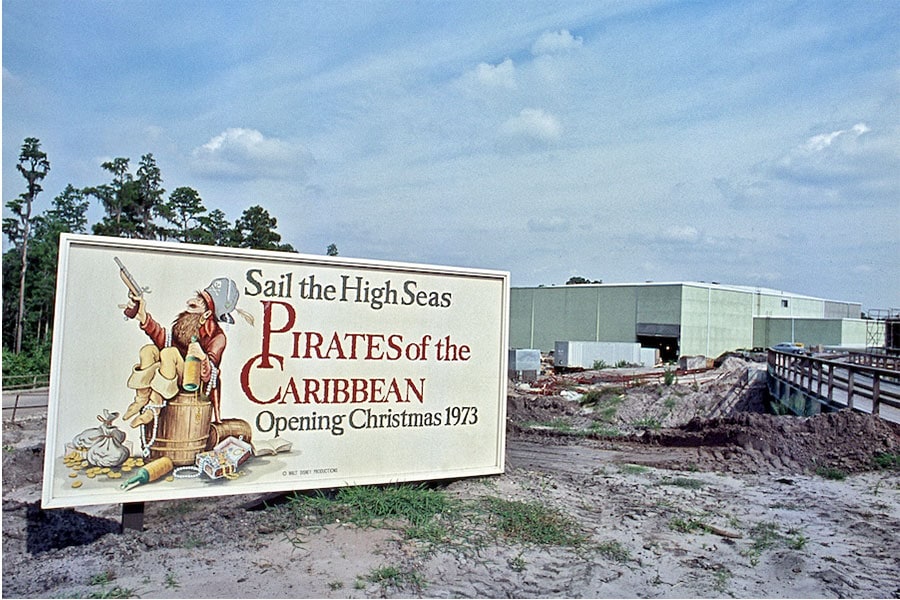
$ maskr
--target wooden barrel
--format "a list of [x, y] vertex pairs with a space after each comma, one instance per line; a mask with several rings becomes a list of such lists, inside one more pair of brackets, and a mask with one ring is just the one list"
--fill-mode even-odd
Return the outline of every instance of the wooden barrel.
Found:
[[218, 443], [230, 436], [240, 439], [249, 444], [252, 440], [252, 431], [249, 423], [240, 419], [224, 419], [219, 423], [212, 422], [210, 425], [209, 436], [206, 449], [210, 450], [215, 447]]
[[[152, 459], [164, 457], [170, 458], [175, 466], [194, 465], [197, 453], [205, 451], [208, 441], [213, 407], [206, 397], [201, 397], [198, 392], [186, 392], [182, 391], [168, 402], [160, 411], [155, 441], [150, 447], [150, 455]], [[145, 432], [147, 442], [151, 442], [152, 427], [146, 427]]]

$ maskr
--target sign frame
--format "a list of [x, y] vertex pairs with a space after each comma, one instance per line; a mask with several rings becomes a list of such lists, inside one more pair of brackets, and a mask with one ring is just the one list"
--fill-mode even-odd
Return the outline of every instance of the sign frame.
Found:
[[[420, 481], [500, 474], [504, 473], [509, 319], [509, 272], [502, 271], [71, 234], [61, 234], [60, 242], [42, 495], [43, 509]], [[205, 334], [210, 327], [226, 341], [220, 348], [199, 334], [202, 352], [180, 351], [175, 396], [162, 389], [183, 314], [201, 313], [199, 329]], [[202, 355], [200, 392], [187, 393], [191, 354]], [[168, 331], [164, 344], [158, 330]]]

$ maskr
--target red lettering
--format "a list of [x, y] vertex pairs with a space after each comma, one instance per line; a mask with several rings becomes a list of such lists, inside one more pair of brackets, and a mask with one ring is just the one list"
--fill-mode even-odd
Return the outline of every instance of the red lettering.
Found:
[[406, 384], [406, 397], [404, 401], [409, 402], [410, 391], [414, 394], [420, 403], [424, 403], [424, 390], [425, 378], [420, 378], [420, 387], [416, 387], [414, 382], [409, 378], [405, 378]]
[[[274, 357], [280, 361], [281, 357], [270, 353], [271, 335], [274, 333], [283, 333], [291, 329], [295, 321], [296, 315], [294, 308], [289, 304], [284, 302], [267, 300], [262, 302], [263, 306], [263, 328], [262, 343], [261, 360], [259, 368], [266, 369], [273, 368], [269, 361], [270, 357]], [[286, 311], [287, 318], [285, 324], [280, 328], [272, 328], [273, 307], [280, 304]]]
[[[281, 388], [276, 391], [274, 396], [268, 400], [262, 400], [256, 397], [251, 389], [250, 380], [250, 376], [253, 366], [256, 361], [264, 358], [262, 354], [253, 357], [247, 361], [241, 371], [240, 380], [242, 389], [249, 400], [258, 404], [272, 404], [279, 401], [281, 397]], [[281, 368], [283, 369], [283, 360], [281, 356], [275, 355], [270, 355], [275, 358]], [[259, 368], [267, 368], [262, 366], [262, 361]]]
[[367, 387], [369, 382], [365, 379], [357, 378], [353, 378], [353, 392], [352, 403], [364, 403], [368, 401]]
[[339, 404], [347, 403], [350, 399], [350, 395], [349, 391], [350, 383], [349, 379], [334, 379], [334, 387], [332, 395], [332, 403]]
[[[310, 359], [313, 348], [316, 352], [317, 358], [321, 359], [325, 357], [322, 356], [321, 346], [324, 342], [323, 336], [317, 332], [306, 332], [306, 342], [307, 346], [304, 358]], [[312, 342], [314, 338], [316, 342]]]
[[331, 355], [332, 350], [337, 350], [337, 359], [347, 359], [342, 348], [339, 336], [337, 332], [335, 332], [332, 337], [332, 340], [326, 352], [327, 358], [332, 358]]
[[[367, 353], [365, 360], [381, 360], [383, 356], [383, 353], [378, 342], [380, 341], [384, 341], [384, 335], [376, 334], [369, 334], [368, 338]], [[379, 352], [377, 356], [373, 355], [373, 352]]]
[[309, 403], [311, 397], [314, 403], [321, 403], [318, 396], [320, 385], [318, 380], [314, 379], [304, 379], [305, 386], [304, 403]]

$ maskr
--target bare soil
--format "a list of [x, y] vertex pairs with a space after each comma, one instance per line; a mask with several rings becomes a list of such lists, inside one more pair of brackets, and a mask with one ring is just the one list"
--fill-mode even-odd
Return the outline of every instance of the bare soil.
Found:
[[[277, 502], [277, 498], [238, 496], [147, 504], [144, 530], [120, 533], [121, 505], [43, 511], [39, 508], [45, 419], [40, 415], [3, 423], [3, 597], [303, 598], [444, 597], [751, 597], [791, 598], [900, 597], [900, 471], [877, 464], [873, 457], [900, 455], [900, 428], [870, 415], [842, 412], [803, 418], [762, 414], [766, 391], [754, 364], [731, 357], [714, 371], [684, 376], [667, 386], [663, 378], [640, 380], [621, 370], [546, 376], [529, 385], [511, 383], [508, 404], [507, 469], [505, 475], [435, 483], [452, 498], [474, 500], [488, 496], [542, 504], [572, 518], [587, 541], [576, 547], [521, 544], [496, 535], [477, 544], [459, 540], [438, 547], [405, 538], [400, 527], [361, 528], [344, 522], [320, 527], [287, 526], [278, 506], [263, 509], [263, 501]], [[400, 575], [377, 582], [372, 575], [387, 566]]]

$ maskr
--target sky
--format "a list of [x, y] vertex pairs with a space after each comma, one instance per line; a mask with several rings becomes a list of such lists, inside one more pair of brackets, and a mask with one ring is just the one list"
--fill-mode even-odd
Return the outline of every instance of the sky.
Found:
[[[221, 209], [232, 223], [251, 205], [262, 205], [276, 220], [281, 239], [305, 254], [322, 254], [334, 242], [341, 256], [509, 271], [512, 286], [561, 285], [574, 275], [608, 283], [699, 281], [770, 288], [829, 299], [860, 302], [864, 310], [900, 308], [900, 1], [605, 2], [600, 0], [477, 1], [196, 1], [2, 0], [2, 181], [4, 206], [26, 189], [15, 167], [23, 139], [36, 136], [52, 165], [35, 209], [41, 213], [68, 184], [81, 188], [111, 181], [101, 164], [116, 157], [128, 157], [134, 173], [142, 155], [154, 154], [167, 194], [184, 185], [198, 191], [208, 209]], [[92, 224], [103, 216], [95, 201], [88, 215]]]

